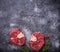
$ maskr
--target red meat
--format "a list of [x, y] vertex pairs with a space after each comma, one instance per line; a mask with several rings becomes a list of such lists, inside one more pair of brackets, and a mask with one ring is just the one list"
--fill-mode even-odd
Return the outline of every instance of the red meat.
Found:
[[29, 43], [30, 48], [36, 51], [37, 51], [43, 47], [44, 43], [44, 35], [42, 33], [38, 32], [34, 32], [32, 35], [30, 40]]
[[10, 42], [12, 43], [20, 46], [24, 44], [25, 42], [25, 37], [23, 33], [21, 32], [19, 28], [14, 28], [10, 31], [9, 35], [10, 33]]

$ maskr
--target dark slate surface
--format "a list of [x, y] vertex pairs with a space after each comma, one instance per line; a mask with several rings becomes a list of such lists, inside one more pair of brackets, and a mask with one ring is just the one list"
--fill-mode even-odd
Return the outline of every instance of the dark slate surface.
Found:
[[[15, 45], [8, 44], [9, 38], [9, 30], [14, 27], [17, 27], [21, 29], [24, 33], [27, 39], [26, 43], [28, 46], [28, 42], [30, 37], [33, 32], [38, 31], [39, 31], [45, 34], [46, 35], [50, 34], [48, 35], [50, 35], [51, 46], [47, 52], [59, 52], [60, 43], [59, 39], [60, 41], [60, 0], [0, 0], [0, 52], [20, 52], [17, 48], [17, 46]], [[31, 52], [35, 52], [36, 51], [31, 50]], [[38, 51], [41, 52], [41, 51], [42, 50]]]

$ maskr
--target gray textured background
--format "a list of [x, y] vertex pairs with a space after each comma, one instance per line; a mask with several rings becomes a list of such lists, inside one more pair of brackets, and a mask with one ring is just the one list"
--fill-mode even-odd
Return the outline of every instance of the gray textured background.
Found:
[[[58, 52], [60, 45], [60, 41], [59, 43], [60, 37], [60, 1], [58, 0], [0, 0], [0, 52], [12, 52], [10, 51], [15, 52], [21, 52], [19, 51], [18, 51], [17, 46], [6, 43], [9, 41], [9, 33], [10, 29], [14, 27], [18, 27], [22, 30], [25, 35], [27, 40], [26, 43], [28, 46], [29, 39], [32, 33], [36, 31], [39, 31], [45, 34], [46, 35], [50, 35], [50, 40], [51, 40], [50, 44], [51, 42], [51, 46], [48, 51], [49, 52], [49, 51], [52, 52], [56, 52], [54, 51]], [[33, 52], [32, 49], [31, 51]]]

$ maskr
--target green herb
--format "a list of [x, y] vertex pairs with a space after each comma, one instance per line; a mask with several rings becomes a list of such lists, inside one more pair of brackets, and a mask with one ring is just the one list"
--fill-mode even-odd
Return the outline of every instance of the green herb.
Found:
[[50, 45], [49, 40], [45, 42], [45, 46], [43, 48], [43, 52], [47, 51], [48, 50]]
[[30, 52], [30, 49], [25, 45], [20, 48], [18, 48], [20, 51], [25, 52]]

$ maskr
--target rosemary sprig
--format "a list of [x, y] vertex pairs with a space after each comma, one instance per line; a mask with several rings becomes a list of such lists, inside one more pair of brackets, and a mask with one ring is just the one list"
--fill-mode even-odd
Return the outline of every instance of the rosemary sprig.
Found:
[[30, 52], [30, 49], [26, 46], [28, 45], [25, 45], [20, 48], [18, 48], [20, 51], [25, 52]]

